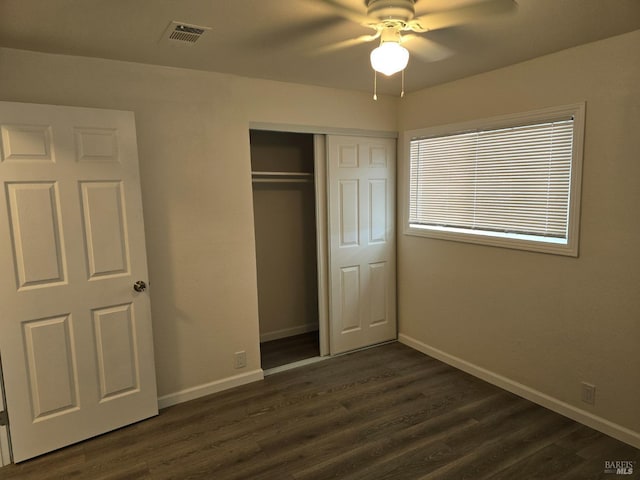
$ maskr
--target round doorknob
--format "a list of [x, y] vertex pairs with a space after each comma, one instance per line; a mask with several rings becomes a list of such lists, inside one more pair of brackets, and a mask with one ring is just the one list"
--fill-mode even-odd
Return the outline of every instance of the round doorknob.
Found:
[[137, 292], [144, 292], [147, 286], [145, 282], [143, 281], [136, 281], [133, 286], [133, 289]]

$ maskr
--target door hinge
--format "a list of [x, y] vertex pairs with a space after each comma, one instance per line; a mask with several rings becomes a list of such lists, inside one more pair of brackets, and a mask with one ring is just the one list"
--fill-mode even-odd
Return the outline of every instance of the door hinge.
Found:
[[6, 411], [0, 411], [0, 426], [7, 426], [8, 424], [8, 416]]

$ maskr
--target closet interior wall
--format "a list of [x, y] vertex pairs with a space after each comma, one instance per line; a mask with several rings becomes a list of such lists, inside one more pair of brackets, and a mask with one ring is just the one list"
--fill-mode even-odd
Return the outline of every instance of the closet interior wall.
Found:
[[252, 130], [250, 134], [257, 269], [260, 341], [265, 342], [318, 330], [318, 298], [314, 169], [314, 145], [313, 135], [307, 134]]

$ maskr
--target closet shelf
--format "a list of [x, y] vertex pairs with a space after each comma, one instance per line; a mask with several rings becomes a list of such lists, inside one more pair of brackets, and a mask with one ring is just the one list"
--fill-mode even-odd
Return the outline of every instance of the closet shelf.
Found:
[[305, 172], [285, 172], [263, 171], [252, 171], [252, 181], [255, 183], [280, 183], [289, 182], [294, 183], [313, 182], [313, 173]]
[[252, 171], [252, 177], [256, 178], [263, 177], [269, 178], [272, 177], [298, 177], [300, 178], [313, 177], [313, 173], [303, 172], [286, 172], [264, 171]]

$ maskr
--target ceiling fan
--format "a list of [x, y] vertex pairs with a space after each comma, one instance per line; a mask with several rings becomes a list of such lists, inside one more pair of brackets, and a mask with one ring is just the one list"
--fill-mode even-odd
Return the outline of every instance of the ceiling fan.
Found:
[[338, 0], [316, 0], [331, 7], [335, 13], [342, 17], [374, 30], [374, 33], [336, 43], [323, 48], [320, 52], [327, 52], [380, 39], [380, 45], [371, 52], [370, 60], [373, 70], [388, 76], [404, 71], [409, 61], [409, 52], [406, 47], [410, 48], [413, 54], [425, 61], [435, 61], [443, 59], [454, 53], [446, 47], [419, 35], [431, 31], [438, 30], [471, 22], [483, 16], [512, 12], [517, 6], [514, 0], [482, 0], [452, 9], [416, 16], [415, 5], [418, 0], [364, 0], [366, 13], [346, 5]]

